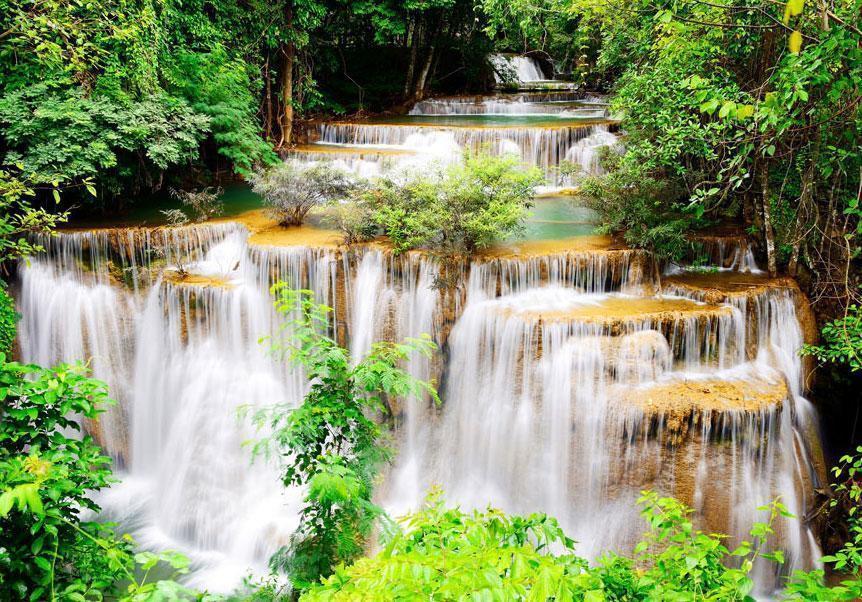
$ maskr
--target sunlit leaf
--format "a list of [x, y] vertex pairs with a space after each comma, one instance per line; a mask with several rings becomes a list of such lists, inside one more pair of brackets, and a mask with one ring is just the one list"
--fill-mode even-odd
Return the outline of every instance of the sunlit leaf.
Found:
[[791, 53], [796, 54], [800, 52], [803, 40], [801, 32], [797, 31], [793, 31], [789, 37], [788, 44], [788, 48]]

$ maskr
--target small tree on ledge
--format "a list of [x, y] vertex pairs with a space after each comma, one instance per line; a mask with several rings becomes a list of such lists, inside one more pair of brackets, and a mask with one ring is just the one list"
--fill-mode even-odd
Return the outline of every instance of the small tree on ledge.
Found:
[[355, 184], [350, 173], [327, 161], [305, 166], [295, 161], [288, 161], [255, 173], [250, 178], [252, 189], [263, 198], [264, 203], [271, 215], [283, 226], [301, 226], [309, 211], [314, 208], [345, 197], [353, 191]]

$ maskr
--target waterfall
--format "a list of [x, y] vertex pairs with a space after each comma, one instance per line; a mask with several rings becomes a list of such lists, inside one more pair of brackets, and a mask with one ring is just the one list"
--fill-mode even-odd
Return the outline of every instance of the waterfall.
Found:
[[[287, 542], [298, 524], [303, 491], [283, 488], [275, 464], [252, 458], [242, 443], [257, 436], [238, 408], [300, 403], [308, 385], [304, 372], [273, 355], [258, 341], [290, 325], [273, 310], [269, 287], [278, 280], [311, 292], [332, 310], [328, 332], [360, 362], [376, 342], [430, 335], [439, 347], [433, 358], [415, 356], [404, 366], [414, 376], [440, 384], [441, 406], [427, 398], [390, 401], [396, 456], [374, 495], [395, 516], [417, 507], [432, 484], [443, 486], [448, 500], [479, 509], [491, 504], [516, 513], [549, 512], [579, 541], [579, 552], [593, 559], [610, 550], [627, 552], [643, 530], [635, 500], [648, 487], [692, 505], [698, 528], [729, 534], [737, 542], [763, 514], [755, 508], [777, 497], [799, 518], [813, 506], [809, 495], [822, 476], [815, 407], [804, 397], [800, 309], [803, 297], [791, 280], [769, 280], [758, 268], [746, 238], [731, 230], [700, 238], [690, 266], [669, 265], [662, 275], [647, 252], [570, 239], [510, 242], [472, 257], [443, 262], [425, 251], [396, 254], [381, 244], [321, 248], [274, 238], [282, 246], [256, 245], [243, 225], [227, 222], [168, 228], [97, 229], [36, 238], [47, 252], [21, 264], [15, 290], [22, 317], [19, 336], [22, 359], [46, 364], [84, 359], [120, 403], [87, 427], [113, 458], [121, 482], [99, 496], [104, 515], [132, 533], [143, 547], [179, 549], [192, 558], [191, 583], [217, 592], [231, 590], [248, 572], [264, 573], [270, 555]], [[570, 90], [427, 100], [413, 106], [412, 118], [313, 125], [309, 143], [291, 153], [306, 162], [330, 160], [365, 178], [422, 171], [458, 162], [466, 148], [513, 154], [545, 171], [549, 184], [566, 185], [556, 169], [564, 159], [590, 174], [601, 174], [600, 148], [620, 149], [603, 100]], [[788, 561], [781, 569], [759, 561], [754, 572], [759, 592], [769, 594], [781, 573], [816, 566], [817, 544], [803, 520], [783, 518], [771, 543], [784, 550]], [[544, 79], [534, 59], [499, 55], [491, 61], [511, 67], [522, 84]]]
[[323, 144], [348, 146], [354, 148], [398, 149], [424, 153], [431, 158], [440, 161], [458, 159], [461, 148], [479, 149], [484, 147], [498, 153], [516, 151], [525, 163], [537, 166], [549, 174], [568, 154], [582, 140], [595, 135], [590, 144], [595, 147], [598, 140], [608, 143], [614, 143], [616, 138], [600, 126], [585, 124], [566, 124], [559, 127], [484, 127], [399, 125], [334, 123], [318, 124], [316, 131], [317, 140]]
[[[816, 482], [816, 413], [804, 396], [801, 362], [796, 352], [802, 343], [794, 289], [766, 286], [734, 290], [728, 285], [746, 274], [726, 271], [709, 276], [717, 283], [702, 285], [694, 275], [673, 275], [660, 289], [648, 255], [634, 250], [558, 251], [525, 256], [481, 256], [447, 269], [457, 278], [454, 290], [440, 289], [441, 265], [421, 252], [397, 255], [373, 246], [345, 250], [250, 245], [243, 226], [228, 224], [65, 233], [44, 241], [48, 252], [21, 266], [18, 292], [23, 360], [50, 364], [60, 360], [90, 359], [95, 375], [106, 380], [120, 402], [93, 431], [117, 461], [122, 482], [99, 497], [105, 514], [131, 531], [143, 546], [181, 549], [193, 558], [192, 583], [226, 592], [250, 570], [264, 571], [267, 558], [287, 540], [297, 524], [302, 492], [282, 490], [276, 466], [251, 459], [242, 442], [255, 436], [248, 423], [237, 419], [238, 406], [299, 402], [307, 386], [303, 373], [268, 354], [258, 338], [275, 332], [283, 319], [273, 312], [268, 287], [277, 279], [314, 291], [318, 300], [334, 308], [331, 329], [358, 362], [375, 342], [429, 334], [448, 352], [431, 359], [416, 356], [406, 367], [416, 377], [440, 381], [443, 406], [436, 407], [427, 399], [409, 399], [393, 410], [398, 455], [377, 496], [394, 513], [416, 508], [430, 485], [441, 484], [450, 500], [472, 508], [492, 504], [514, 512], [545, 511], [558, 517], [588, 557], [632, 545], [642, 530], [634, 500], [644, 487], [675, 495], [694, 507], [701, 526], [740, 538], [760, 515], [755, 508], [779, 495], [794, 514], [802, 517], [811, 503], [807, 493]], [[818, 552], [812, 534], [800, 520], [783, 519], [775, 543], [786, 551], [787, 570], [812, 566]], [[758, 563], [756, 577], [764, 592], [775, 583], [774, 568]], [[712, 255], [723, 266], [729, 254], [723, 250]]]
[[598, 119], [607, 117], [606, 104], [599, 98], [582, 99], [581, 94], [571, 93], [562, 93], [555, 95], [529, 95], [525, 94], [489, 97], [460, 97], [431, 99], [417, 102], [408, 114], [415, 116], [487, 115], [492, 116], [519, 115], [523, 116], [554, 115], [567, 118], [577, 117]]
[[622, 152], [616, 135], [609, 132], [605, 126], [597, 126], [596, 131], [588, 136], [578, 141], [569, 148], [566, 153], [566, 160], [578, 166], [583, 173], [589, 175], [601, 175], [606, 173], [600, 164], [600, 149], [607, 147], [617, 152]]
[[497, 54], [491, 54], [489, 59], [494, 70], [496, 81], [499, 83], [504, 83], [512, 81], [519, 82], [537, 82], [547, 80], [537, 60], [531, 57], [513, 55]]
[[[253, 262], [243, 229], [233, 224], [181, 228], [64, 234], [45, 242], [47, 253], [21, 266], [20, 306], [24, 316], [20, 330], [22, 358], [50, 365], [60, 360], [89, 359], [95, 376], [107, 381], [120, 404], [108, 412], [96, 432], [108, 451], [117, 458], [121, 482], [98, 498], [107, 516], [126, 526], [144, 547], [183, 549], [193, 559], [193, 584], [223, 592], [238, 584], [251, 568], [264, 573], [268, 559], [295, 531], [301, 497], [298, 491], [281, 492], [276, 468], [259, 461], [253, 464], [243, 442], [254, 436], [251, 427], [237, 418], [237, 407], [299, 401], [306, 386], [304, 376], [270, 357], [257, 338], [273, 332], [276, 319], [268, 292], [270, 266], [295, 286], [314, 289], [322, 301], [329, 295], [321, 280], [298, 278], [315, 271], [307, 249], [291, 268], [289, 260]], [[181, 266], [206, 283], [172, 281], [171, 266]], [[270, 258], [265, 251], [258, 251], [258, 259]]]

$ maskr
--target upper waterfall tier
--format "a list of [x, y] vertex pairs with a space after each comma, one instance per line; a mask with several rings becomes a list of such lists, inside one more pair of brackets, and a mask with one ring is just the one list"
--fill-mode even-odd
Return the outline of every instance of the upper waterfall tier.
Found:
[[538, 82], [550, 79], [546, 77], [540, 64], [535, 58], [524, 56], [504, 54], [491, 54], [489, 59], [494, 69], [496, 78], [499, 84], [513, 81], [521, 83], [532, 82]]
[[522, 89], [558, 89], [563, 90], [576, 89], [576, 85], [570, 82], [551, 79], [547, 77], [540, 62], [534, 57], [511, 54], [491, 54], [488, 58], [493, 70], [498, 87]]
[[494, 116], [517, 115], [557, 115], [564, 118], [600, 118], [607, 117], [607, 104], [601, 98], [580, 93], [561, 93], [556, 96], [551, 94], [539, 95], [518, 94], [500, 95], [489, 97], [460, 97], [438, 98], [421, 101], [415, 104], [409, 114], [415, 116], [489, 115]]
[[[578, 143], [602, 133], [608, 133], [608, 125], [587, 122], [579, 123], [561, 120], [552, 127], [520, 125], [505, 127], [496, 126], [478, 127], [473, 126], [431, 123], [421, 124], [391, 124], [326, 123], [317, 125], [312, 134], [318, 142], [330, 145], [348, 145], [357, 149], [372, 147], [384, 149], [399, 149], [427, 153], [444, 161], [459, 159], [461, 148], [479, 149], [485, 147], [496, 153], [517, 153], [527, 164], [537, 166], [550, 175], [563, 160], [574, 160], [582, 164], [581, 157], [570, 154], [584, 151]], [[614, 141], [603, 138], [596, 141], [595, 146], [606, 145]]]
[[[411, 114], [424, 115], [447, 114], [475, 114], [471, 108], [478, 108], [480, 113], [486, 112], [483, 107], [497, 103], [505, 103], [513, 106], [519, 104], [529, 103], [547, 107], [560, 103], [595, 104], [605, 104], [605, 100], [600, 96], [577, 90], [563, 90], [561, 91], [542, 91], [502, 92], [492, 95], [472, 95], [431, 98], [418, 102], [414, 105], [415, 113], [411, 110]], [[521, 112], [516, 109], [507, 112]], [[452, 107], [451, 111], [446, 109]]]

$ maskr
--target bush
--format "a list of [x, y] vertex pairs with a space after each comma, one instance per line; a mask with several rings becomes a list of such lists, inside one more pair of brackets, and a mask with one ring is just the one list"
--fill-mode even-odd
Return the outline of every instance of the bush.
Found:
[[[68, 218], [68, 213], [64, 212], [56, 214], [50, 213], [41, 208], [34, 208], [30, 202], [36, 195], [31, 183], [16, 170], [0, 169], [0, 263], [14, 260], [42, 251], [41, 247], [30, 242], [27, 233], [49, 233]], [[55, 200], [59, 200], [59, 193], [56, 187], [53, 191]]]
[[[95, 420], [110, 402], [105, 383], [87, 378], [83, 367], [61, 365], [52, 370], [36, 366], [5, 362], [5, 357], [0, 356], [0, 388], [4, 393], [4, 413], [0, 428], [0, 487], [4, 492], [0, 498], [0, 569], [0, 598], [5, 600], [45, 598], [52, 581], [58, 589], [86, 577], [78, 569], [83, 542], [78, 531], [81, 511], [99, 509], [89, 496], [111, 483], [110, 461], [90, 436], [64, 435], [81, 429], [73, 415]], [[54, 553], [56, 547], [62, 561], [55, 564]], [[16, 499], [19, 512], [9, 512]]]
[[[722, 537], [694, 530], [688, 516], [692, 511], [676, 500], [645, 491], [640, 501], [650, 531], [636, 548], [633, 560], [613, 555], [602, 558], [594, 568], [574, 553], [575, 542], [566, 536], [556, 520], [545, 515], [508, 516], [497, 510], [467, 513], [444, 506], [438, 491], [431, 495], [424, 509], [404, 520], [405, 530], [396, 529], [376, 556], [359, 560], [353, 566], [338, 568], [333, 576], [303, 595], [302, 601], [376, 599], [399, 600], [435, 599], [450, 600], [620, 600], [747, 600], [754, 583], [747, 576], [757, 556], [765, 556], [782, 563], [780, 553], [764, 554], [761, 549], [783, 507], [776, 502], [768, 506], [769, 521], [753, 527], [751, 541], [730, 552], [724, 545]], [[733, 556], [741, 568], [730, 568], [724, 564]]]
[[0, 354], [12, 355], [11, 353], [15, 338], [17, 321], [19, 316], [15, 309], [14, 301], [8, 293], [6, 283], [0, 280]]
[[[81, 419], [96, 420], [110, 401], [105, 383], [88, 377], [84, 367], [63, 365], [50, 369], [7, 362], [0, 352], [0, 392], [4, 406], [3, 419], [0, 423], [0, 600], [100, 600], [107, 597], [129, 602], [156, 599], [198, 599], [200, 595], [174, 582], [172, 577], [187, 572], [188, 560], [176, 553], [134, 553], [131, 537], [118, 538], [110, 525], [81, 521], [82, 512], [100, 510], [90, 495], [113, 482], [109, 459], [90, 435], [81, 435]], [[164, 567], [158, 573], [169, 578], [148, 581], [149, 571], [158, 564]]]
[[862, 370], [862, 308], [855, 304], [851, 304], [847, 308], [844, 316], [836, 319], [824, 325], [821, 332], [823, 342], [819, 345], [805, 345], [800, 353], [816, 357], [822, 363], [846, 364], [853, 373]]
[[249, 178], [254, 192], [261, 196], [269, 212], [283, 226], [297, 226], [302, 224], [309, 211], [332, 201], [345, 198], [354, 190], [356, 185], [349, 173], [329, 162], [321, 162], [306, 166], [294, 161], [287, 161], [264, 170], [253, 173]]
[[695, 223], [694, 218], [673, 202], [680, 195], [672, 180], [655, 178], [641, 169], [611, 158], [611, 171], [605, 175], [585, 178], [581, 183], [580, 194], [601, 216], [601, 231], [608, 233], [622, 232], [626, 243], [632, 247], [649, 249], [660, 259], [680, 260], [691, 247], [686, 235]]
[[272, 558], [273, 567], [287, 572], [295, 588], [303, 589], [329, 575], [339, 563], [348, 562], [360, 554], [374, 521], [383, 511], [372, 503], [374, 479], [381, 464], [392, 454], [384, 440], [385, 432], [372, 416], [387, 412], [387, 398], [429, 394], [436, 400], [436, 393], [429, 384], [416, 380], [400, 367], [413, 352], [429, 355], [434, 346], [429, 337], [398, 343], [376, 342], [367, 356], [357, 363], [351, 361], [350, 352], [325, 335], [330, 308], [316, 304], [310, 291], [292, 291], [283, 282], [273, 285], [277, 311], [287, 316], [299, 314], [292, 323], [287, 323], [288, 341], [275, 341], [274, 350], [287, 355], [292, 362], [303, 367], [312, 384], [301, 405], [283, 404], [260, 410], [253, 417], [256, 424], [272, 433], [254, 445], [255, 455], [273, 452], [285, 460], [282, 479], [285, 485], [308, 487], [299, 526], [290, 543]]
[[336, 229], [342, 234], [344, 243], [348, 245], [369, 240], [377, 234], [378, 228], [374, 220], [373, 211], [364, 203], [360, 201], [335, 203], [325, 211], [324, 218], [325, 224]]
[[429, 247], [446, 253], [459, 254], [470, 253], [488, 246], [522, 229], [537, 186], [542, 182], [541, 172], [536, 168], [524, 168], [518, 159], [510, 155], [499, 157], [482, 152], [466, 155], [463, 162], [431, 175], [409, 174], [405, 182], [384, 177], [377, 186], [364, 195], [364, 200], [373, 208], [375, 221], [381, 226], [398, 252], [417, 247]]

